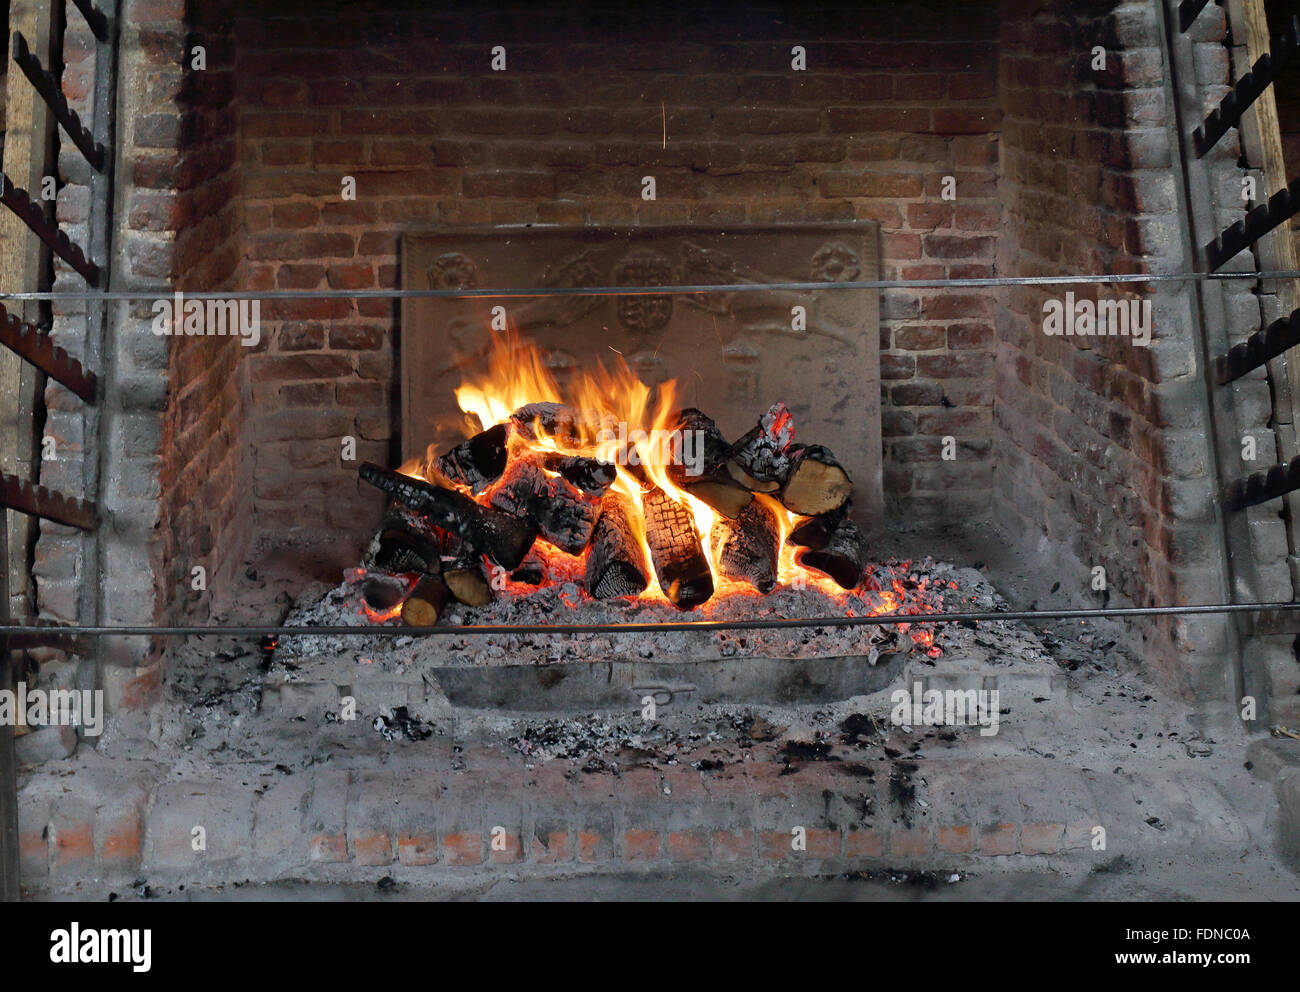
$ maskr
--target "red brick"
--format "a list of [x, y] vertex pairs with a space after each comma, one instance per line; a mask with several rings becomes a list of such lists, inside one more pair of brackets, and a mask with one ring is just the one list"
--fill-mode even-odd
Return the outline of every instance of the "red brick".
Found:
[[578, 860], [583, 863], [596, 863], [607, 860], [609, 856], [609, 842], [602, 834], [585, 830], [578, 833]]
[[538, 864], [551, 864], [569, 862], [573, 857], [572, 845], [574, 836], [569, 833], [561, 831], [548, 832], [545, 840], [534, 835], [530, 842], [531, 860]]
[[391, 841], [386, 833], [368, 833], [356, 835], [353, 842], [356, 863], [365, 866], [386, 866], [392, 863], [393, 858]]
[[142, 850], [143, 822], [139, 810], [131, 810], [121, 817], [118, 821], [107, 826], [103, 837], [100, 855], [102, 864], [108, 869], [129, 867], [139, 863]]
[[845, 839], [845, 852], [847, 857], [879, 857], [883, 855], [884, 845], [884, 839], [882, 834], [876, 831], [868, 829], [855, 829], [848, 832]]
[[937, 829], [935, 846], [939, 851], [952, 854], [967, 853], [972, 850], [972, 839], [970, 827], [965, 825], [942, 827]]
[[275, 225], [280, 228], [293, 230], [311, 227], [317, 224], [320, 218], [320, 209], [315, 203], [298, 201], [278, 204], [273, 209], [273, 216]]
[[451, 866], [472, 866], [483, 862], [483, 834], [472, 832], [447, 834], [443, 838], [443, 846], [446, 863]]
[[94, 855], [93, 832], [91, 823], [74, 823], [58, 828], [54, 831], [54, 864], [56, 868], [64, 868], [93, 860]]
[[808, 829], [806, 839], [806, 852], [807, 857], [823, 858], [838, 857], [840, 853], [840, 834], [838, 830]]
[[675, 831], [669, 833], [668, 842], [670, 859], [676, 862], [689, 862], [706, 860], [709, 852], [708, 835], [701, 831]]
[[732, 863], [750, 860], [753, 856], [753, 833], [747, 829], [736, 831], [715, 831], [712, 836], [713, 858], [717, 863]]
[[909, 830], [893, 830], [890, 835], [890, 852], [892, 857], [912, 858], [917, 857], [923, 857], [928, 851], [929, 845], [927, 832], [922, 829], [913, 829]]
[[657, 859], [660, 855], [661, 839], [658, 831], [647, 829], [631, 829], [624, 832], [623, 838], [624, 856], [627, 861], [648, 861]]
[[374, 288], [375, 281], [373, 267], [368, 263], [354, 263], [350, 264], [330, 266], [327, 272], [327, 280], [331, 289], [341, 290], [352, 289], [369, 289]]
[[1006, 823], [981, 829], [979, 836], [979, 854], [986, 856], [1001, 856], [1016, 854], [1016, 824]]
[[397, 841], [398, 858], [401, 864], [407, 866], [425, 866], [437, 863], [437, 837], [432, 834], [404, 834], [398, 836]]
[[[494, 837], [489, 845], [489, 855], [491, 862], [498, 864], [512, 864], [523, 861], [522, 849], [519, 834], [507, 832], [499, 841]], [[496, 849], [500, 846], [504, 846], [504, 849]]]
[[1022, 828], [1021, 853], [1028, 855], [1053, 854], [1059, 851], [1065, 829], [1064, 825], [1057, 823], [1025, 823]]
[[313, 863], [339, 863], [348, 861], [347, 840], [345, 834], [317, 834], [312, 837], [309, 843], [310, 858]]
[[760, 857], [769, 860], [782, 860], [795, 856], [792, 844], [795, 836], [789, 831], [762, 831], [759, 836], [760, 852]]

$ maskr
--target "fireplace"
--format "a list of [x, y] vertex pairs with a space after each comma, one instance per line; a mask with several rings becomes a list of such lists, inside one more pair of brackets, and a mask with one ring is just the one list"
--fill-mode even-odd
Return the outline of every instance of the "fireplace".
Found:
[[[1300, 720], [1300, 665], [1287, 615], [1160, 612], [1204, 604], [1290, 603], [1296, 557], [1290, 494], [1233, 510], [1232, 486], [1296, 454], [1287, 372], [1270, 365], [1220, 383], [1214, 361], [1294, 308], [1263, 247], [1241, 252], [1204, 281], [1206, 243], [1247, 213], [1243, 180], [1269, 186], [1254, 132], [1229, 134], [1197, 156], [1187, 135], [1249, 67], [1244, 31], [1212, 4], [1184, 32], [1165, 1], [821, 5], [537, 11], [524, 5], [123, 0], [111, 74], [115, 129], [111, 189], [61, 154], [56, 218], [74, 242], [103, 241], [104, 298], [62, 259], [52, 263], [51, 341], [101, 371], [95, 408], [52, 379], [27, 408], [45, 448], [33, 462], [41, 485], [95, 501], [97, 531], [44, 519], [11, 569], [11, 601], [42, 621], [130, 628], [87, 645], [29, 649], [22, 669], [43, 684], [103, 690], [112, 728], [95, 754], [116, 769], [143, 754], [160, 767], [198, 748], [212, 786], [201, 802], [157, 783], [104, 777], [86, 810], [65, 808], [47, 776], [97, 743], [33, 731], [21, 809], [34, 872], [57, 889], [60, 840], [88, 821], [95, 840], [79, 870], [110, 870], [103, 839], [139, 827], [128, 863], [184, 874], [192, 862], [172, 829], [211, 809], [240, 826], [204, 871], [215, 885], [255, 850], [256, 871], [516, 864], [782, 860], [789, 824], [739, 814], [737, 774], [756, 813], [806, 805], [824, 863], [1086, 855], [1109, 792], [1091, 783], [1009, 809], [1044, 769], [989, 784], [988, 803], [959, 809], [939, 792], [954, 771], [913, 767], [934, 749], [961, 761], [1086, 759], [1062, 738], [1118, 720], [1138, 755], [1216, 761]], [[104, 108], [108, 50], [70, 9], [58, 57], [66, 99], [87, 118]], [[879, 701], [899, 689], [1003, 693], [951, 733], [920, 704], [891, 723]], [[399, 749], [412, 781], [384, 779], [383, 794], [457, 795], [432, 828], [391, 816], [363, 788]], [[228, 755], [305, 773], [258, 791], [235, 784]], [[651, 805], [665, 794], [698, 797], [704, 820]], [[622, 790], [612, 811], [583, 789], [609, 774]], [[454, 777], [481, 760], [490, 789]], [[1161, 706], [1161, 736], [1138, 728]], [[497, 814], [516, 791], [532, 805]], [[1091, 715], [1076, 727], [1066, 694]]]

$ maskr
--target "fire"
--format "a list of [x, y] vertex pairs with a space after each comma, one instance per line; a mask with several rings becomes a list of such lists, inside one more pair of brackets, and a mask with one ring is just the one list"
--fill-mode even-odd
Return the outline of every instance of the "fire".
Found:
[[[681, 464], [680, 438], [675, 429], [684, 398], [674, 379], [652, 386], [641, 381], [617, 352], [610, 366], [597, 362], [591, 370], [562, 383], [553, 375], [542, 353], [512, 332], [493, 334], [483, 374], [463, 381], [454, 394], [465, 417], [466, 437], [507, 423], [507, 464], [520, 455], [583, 456], [615, 466], [615, 478], [609, 490], [625, 496], [635, 510], [629, 522], [647, 563], [652, 560], [645, 524], [645, 498], [657, 488], [689, 512], [712, 576], [714, 595], [704, 608], [723, 597], [757, 595], [753, 586], [724, 576], [718, 564], [721, 545], [712, 532], [720, 514], [674, 481], [673, 467]], [[799, 564], [799, 548], [786, 542], [787, 537], [804, 519], [767, 493], [755, 493], [753, 498], [774, 515], [779, 530], [778, 586], [815, 590], [846, 608], [850, 594], [824, 573]], [[401, 466], [400, 472], [443, 486], [454, 486], [486, 505], [500, 479], [478, 492], [444, 478], [435, 467], [439, 451], [431, 446], [426, 455]], [[550, 575], [580, 576], [590, 550], [575, 557], [538, 538], [532, 552]], [[909, 600], [903, 589], [873, 590], [871, 615], [892, 614]], [[557, 405], [574, 413], [561, 429], [541, 412], [530, 422], [523, 422], [517, 412], [541, 404]], [[649, 603], [666, 603], [669, 599], [653, 578], [637, 599]], [[497, 584], [508, 593], [526, 594], [537, 587], [507, 578]], [[793, 437], [793, 422], [787, 411], [777, 417], [772, 427]], [[929, 632], [923, 646], [931, 647], [934, 635]], [[546, 477], [556, 478], [558, 473], [545, 468]], [[380, 623], [391, 614], [369, 618]]]

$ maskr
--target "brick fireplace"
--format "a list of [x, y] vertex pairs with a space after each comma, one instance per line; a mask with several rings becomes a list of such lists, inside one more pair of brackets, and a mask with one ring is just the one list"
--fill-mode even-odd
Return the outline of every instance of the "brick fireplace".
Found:
[[[584, 13], [501, 9], [489, 14], [407, 5], [128, 0], [123, 9], [113, 289], [143, 291], [389, 290], [401, 285], [404, 235], [548, 226], [638, 229], [877, 223], [881, 277], [889, 281], [1186, 270], [1157, 8], [1149, 2], [755, 6], [738, 34], [736, 12], [672, 6], [639, 13], [601, 6]], [[1206, 435], [1199, 338], [1184, 285], [1074, 287], [1080, 297], [1108, 294], [1154, 302], [1155, 338], [1149, 349], [1118, 339], [1051, 338], [1041, 332], [1042, 303], [1066, 287], [888, 288], [879, 295], [882, 500], [889, 529], [964, 536], [1018, 550], [1025, 573], [1065, 605], [1159, 605], [1292, 596], [1286, 532], [1275, 507], [1250, 512], [1252, 587], [1229, 588], [1221, 570], [1224, 537], [1210, 507], [1218, 480]], [[355, 438], [356, 459], [396, 465], [403, 443], [397, 358], [404, 329], [396, 300], [368, 297], [264, 300], [261, 342], [156, 337], [148, 302], [112, 304], [102, 505], [111, 523], [101, 540], [99, 610], [106, 623], [272, 619], [269, 573], [327, 581], [355, 562], [383, 507], [340, 456], [341, 439]], [[1219, 617], [1134, 621], [1127, 634], [1154, 676], [1219, 721], [1230, 713], [1234, 628]], [[43, 615], [70, 621], [86, 611], [87, 561], [79, 538], [46, 524], [35, 551], [36, 600]], [[136, 637], [107, 647], [103, 680], [119, 705], [153, 700], [164, 677], [163, 645]], [[1233, 77], [1224, 16], [1213, 7], [1192, 33], [1200, 94], [1210, 107]], [[1284, 709], [1292, 706], [1300, 675], [1288, 638], [1254, 637], [1246, 647]], [[1270, 315], [1270, 298], [1245, 281], [1226, 285], [1228, 336], [1238, 341]], [[1267, 380], [1238, 383], [1240, 429], [1275, 451]], [[1208, 158], [1224, 223], [1240, 215], [1238, 149], [1228, 138]], [[64, 89], [73, 102], [87, 99], [92, 47], [74, 25], [65, 39]], [[68, 160], [57, 213], [74, 237], [87, 212], [83, 178]], [[46, 431], [77, 447], [80, 410], [51, 384]], [[81, 467], [76, 456], [41, 466], [41, 482], [75, 490]], [[85, 323], [74, 302], [56, 312], [55, 335], [73, 352]], [[55, 289], [73, 289], [81, 280], [60, 269]], [[1104, 593], [1090, 585], [1097, 566], [1109, 577]], [[205, 568], [206, 590], [191, 588], [194, 567]], [[644, 176], [656, 179], [656, 199], [641, 197]], [[1093, 69], [1094, 45], [1106, 49], [1105, 69]]]

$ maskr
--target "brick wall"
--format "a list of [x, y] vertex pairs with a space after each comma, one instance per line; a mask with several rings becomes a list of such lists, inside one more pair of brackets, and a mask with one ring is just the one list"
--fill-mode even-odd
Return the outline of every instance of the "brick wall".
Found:
[[[395, 286], [401, 232], [502, 224], [701, 225], [867, 218], [881, 223], [886, 278], [992, 275], [997, 224], [996, 8], [952, 2], [860, 5], [850, 9], [715, 11], [655, 7], [636, 14], [610, 5], [583, 16], [561, 10], [480, 16], [354, 3], [343, 10], [300, 4], [257, 5], [238, 21], [239, 70], [246, 261], [240, 277], [249, 288], [370, 288]], [[252, 409], [278, 412], [256, 426], [255, 492], [259, 532], [270, 541], [293, 541], [298, 530], [339, 537], [339, 565], [350, 560], [373, 517], [375, 496], [339, 497], [354, 486], [337, 450], [341, 435], [357, 436], [363, 457], [390, 458], [396, 433], [393, 356], [396, 307], [388, 301], [328, 301], [272, 306], [273, 329], [266, 349], [251, 358]], [[988, 507], [993, 303], [986, 295], [890, 292], [884, 301], [886, 490], [894, 510], [930, 517], [970, 513]], [[941, 479], [921, 460], [937, 450], [940, 436], [959, 430], [985, 438], [969, 445], [982, 464], [957, 480]], [[347, 174], [358, 180], [356, 202], [340, 200], [340, 180]], [[490, 71], [490, 48], [507, 47], [507, 71]], [[656, 176], [658, 201], [641, 200], [641, 176]], [[944, 174], [957, 179], [957, 202], [939, 198]], [[808, 70], [791, 71], [791, 48], [807, 48]]]
[[[995, 518], [1040, 567], [1056, 574], [1068, 599], [1096, 605], [1194, 604], [1219, 601], [1234, 594], [1224, 578], [1215, 509], [1215, 468], [1207, 435], [1209, 415], [1190, 288], [1160, 283], [1146, 294], [1154, 304], [1153, 347], [1135, 347], [1125, 338], [1054, 338], [1042, 333], [1043, 302], [1072, 287], [1078, 298], [1138, 298], [1123, 286], [1009, 288], [998, 300]], [[998, 268], [1005, 275], [1046, 275], [1073, 272], [1179, 272], [1193, 267], [1184, 250], [1173, 167], [1176, 162], [1156, 8], [1152, 3], [1042, 5], [1010, 0], [1003, 3], [1002, 61], [1004, 237], [999, 241]], [[1156, 618], [1130, 627], [1145, 662], [1163, 682], [1227, 716], [1232, 652], [1221, 617]], [[1190, 52], [1205, 111], [1221, 98], [1231, 77], [1223, 11], [1211, 6], [1195, 26]], [[1235, 595], [1286, 598], [1292, 593], [1285, 565], [1285, 539], [1274, 507], [1251, 519], [1252, 553], [1265, 587]], [[1193, 192], [1212, 204], [1218, 231], [1242, 216], [1239, 149], [1232, 133], [1206, 159], [1211, 188]], [[1233, 386], [1237, 424], [1224, 420], [1222, 429], [1258, 434], [1262, 451], [1273, 451], [1267, 384], [1262, 375]], [[1236, 342], [1261, 326], [1260, 301], [1245, 280], [1222, 286], [1230, 337]], [[1092, 48], [1107, 48], [1107, 68], [1094, 71]], [[1105, 568], [1106, 590], [1092, 589], [1092, 568]], [[1232, 264], [1249, 268], [1248, 253]]]

